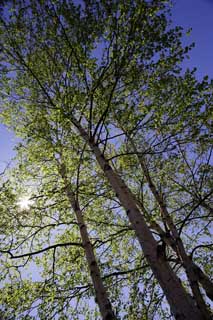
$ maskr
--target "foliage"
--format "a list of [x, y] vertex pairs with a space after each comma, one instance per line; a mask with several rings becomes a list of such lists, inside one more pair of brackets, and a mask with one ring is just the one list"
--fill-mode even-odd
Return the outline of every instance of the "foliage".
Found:
[[[172, 316], [162, 291], [142, 253], [125, 211], [98, 164], [89, 146], [79, 134], [73, 118], [77, 119], [88, 135], [97, 145], [115, 171], [121, 176], [133, 193], [137, 204], [156, 240], [162, 245], [171, 234], [170, 224], [162, 209], [166, 208], [168, 214], [181, 238], [188, 256], [211, 278], [212, 274], [210, 251], [212, 247], [210, 236], [213, 206], [212, 199], [212, 85], [206, 77], [200, 83], [196, 79], [195, 70], [183, 72], [180, 65], [192, 46], [183, 48], [181, 44], [182, 29], [178, 27], [171, 29], [169, 21], [170, 4], [165, 1], [104, 1], [85, 1], [78, 5], [64, 0], [46, 1], [7, 1], [0, 21], [1, 120], [23, 140], [17, 147], [16, 165], [7, 173], [8, 182], [2, 182], [1, 197], [1, 250], [2, 286], [0, 290], [0, 303], [5, 316], [13, 314], [15, 319], [100, 319], [100, 314], [95, 304], [94, 293], [75, 214], [66, 193], [66, 186], [61, 173], [63, 164], [69, 184], [80, 204], [105, 285], [118, 319], [168, 319]], [[191, 293], [182, 258], [166, 243], [166, 258], [187, 289]], [[20, 210], [17, 203], [21, 195], [28, 195], [33, 202], [28, 210]]]

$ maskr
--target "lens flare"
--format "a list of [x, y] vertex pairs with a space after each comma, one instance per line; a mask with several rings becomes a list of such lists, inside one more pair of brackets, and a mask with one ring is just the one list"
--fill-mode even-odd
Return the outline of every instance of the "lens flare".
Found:
[[31, 205], [32, 205], [33, 201], [29, 199], [31, 198], [28, 196], [24, 196], [26, 197], [21, 197], [17, 203], [21, 211], [22, 210], [29, 210]]

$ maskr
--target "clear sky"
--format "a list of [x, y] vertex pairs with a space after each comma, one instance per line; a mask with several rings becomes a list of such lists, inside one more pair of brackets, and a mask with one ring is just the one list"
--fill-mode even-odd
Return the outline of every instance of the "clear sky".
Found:
[[[181, 25], [186, 30], [192, 27], [192, 31], [191, 36], [187, 38], [187, 43], [195, 42], [195, 48], [190, 53], [191, 58], [184, 63], [184, 67], [188, 67], [190, 68], [197, 67], [197, 76], [199, 79], [208, 74], [210, 78], [213, 78], [213, 0], [176, 0], [173, 10], [173, 17], [174, 25]], [[14, 155], [13, 148], [15, 141], [14, 136], [6, 130], [4, 126], [0, 124], [0, 173], [4, 168]]]
[[192, 28], [191, 36], [186, 40], [191, 42], [195, 42], [195, 47], [190, 53], [190, 60], [187, 60], [184, 64], [188, 68], [197, 67], [197, 76], [200, 80], [203, 76], [207, 75], [211, 78], [213, 78], [213, 0], [176, 0], [175, 5], [173, 9], [173, 20], [175, 25], [179, 25], [187, 29]]

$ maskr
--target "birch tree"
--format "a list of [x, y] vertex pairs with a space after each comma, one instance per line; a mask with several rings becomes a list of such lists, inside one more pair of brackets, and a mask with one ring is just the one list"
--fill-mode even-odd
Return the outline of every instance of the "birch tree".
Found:
[[[86, 150], [87, 163], [84, 174], [93, 176], [95, 172], [107, 190], [107, 198], [111, 193], [126, 213], [127, 229], [133, 230], [137, 247], [170, 305], [172, 315], [177, 319], [211, 319], [207, 298], [212, 299], [212, 282], [208, 274], [210, 258], [207, 253], [207, 266], [206, 271], [195, 256], [198, 250], [211, 248], [210, 229], [212, 207], [211, 198], [212, 193], [210, 180], [212, 148], [210, 144], [212, 103], [212, 85], [206, 77], [200, 82], [196, 81], [195, 70], [182, 72], [180, 64], [191, 48], [181, 46], [182, 29], [178, 27], [171, 29], [169, 21], [170, 7], [165, 1], [130, 1], [86, 1], [78, 5], [64, 1], [18, 1], [8, 2], [4, 9], [1, 21], [2, 49], [1, 53], [2, 85], [2, 120], [22, 138], [26, 149], [30, 147], [46, 150], [48, 141], [55, 150], [48, 161], [58, 163], [58, 171], [63, 181], [65, 194], [76, 216], [89, 266], [96, 266], [96, 279], [91, 274], [102, 316], [106, 315], [100, 305], [108, 306], [112, 318], [114, 313], [108, 303], [107, 290], [102, 287], [103, 302], [98, 294], [96, 280], [102, 286], [102, 281], [89, 239], [76, 193], [71, 187], [73, 162], [72, 152]], [[69, 142], [67, 146], [63, 146], [61, 132], [65, 132]], [[99, 182], [94, 178], [97, 195]], [[81, 157], [78, 157], [77, 170], [81, 165]], [[66, 163], [62, 160], [66, 148]]]

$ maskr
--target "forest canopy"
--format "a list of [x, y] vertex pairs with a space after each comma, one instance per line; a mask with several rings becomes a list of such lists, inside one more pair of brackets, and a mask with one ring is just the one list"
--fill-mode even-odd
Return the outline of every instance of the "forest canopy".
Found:
[[0, 119], [21, 141], [15, 146], [16, 154], [13, 164], [1, 174], [0, 189], [0, 206], [1, 210], [0, 231], [1, 242], [0, 247], [0, 310], [2, 319], [80, 319], [122, 319], [131, 320], [144, 319], [210, 320], [213, 295], [211, 252], [213, 246], [211, 235], [213, 208], [212, 130], [213, 126], [212, 89], [213, 82], [206, 76], [201, 81], [197, 80], [195, 70], [182, 70], [181, 64], [188, 55], [193, 45], [183, 46], [182, 41], [185, 31], [180, 27], [171, 27], [171, 5], [170, 1], [150, 0], [87, 0], [83, 1], [59, 0], [8, 0], [1, 3], [0, 20]]

